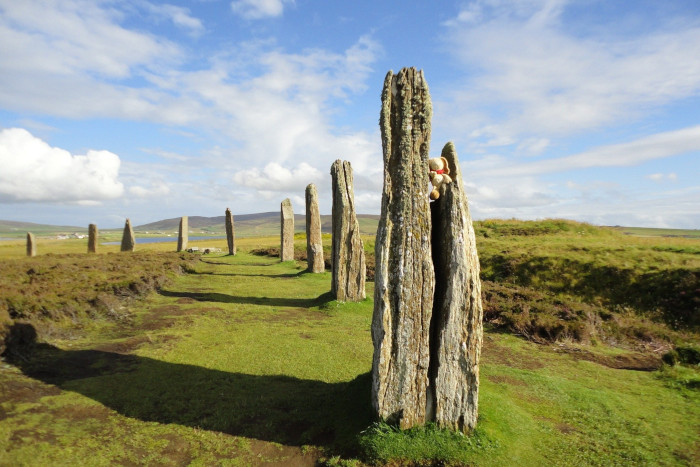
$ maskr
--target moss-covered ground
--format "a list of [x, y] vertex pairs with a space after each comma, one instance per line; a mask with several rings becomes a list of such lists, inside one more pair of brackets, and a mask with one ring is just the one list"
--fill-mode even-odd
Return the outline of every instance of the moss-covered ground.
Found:
[[[334, 465], [380, 464], [529, 465], [700, 465], [700, 379], [697, 367], [634, 365], [648, 356], [633, 348], [558, 339], [537, 343], [509, 333], [503, 326], [487, 325], [482, 356], [479, 424], [473, 435], [463, 436], [430, 427], [403, 432], [372, 421], [370, 406], [372, 283], [367, 284], [368, 299], [360, 303], [338, 303], [329, 296], [330, 274], [307, 274], [301, 262], [280, 262], [275, 257], [252, 255], [250, 250], [275, 246], [278, 238], [242, 239], [237, 256], [205, 255], [191, 268], [142, 300], [128, 303], [128, 319], [94, 319], [75, 328], [71, 323], [57, 323], [67, 331], [44, 333], [38, 321], [39, 343], [0, 362], [0, 465], [312, 465], [318, 462]], [[57, 254], [81, 252], [85, 244], [66, 240]], [[173, 245], [157, 244], [142, 248], [155, 259]], [[485, 259], [503, 246], [482, 242]], [[530, 287], [514, 274], [503, 286]], [[568, 240], [551, 239], [554, 245], [572, 245], [573, 233]], [[522, 250], [536, 242], [518, 237]], [[223, 247], [223, 241], [207, 241], [205, 245]]]

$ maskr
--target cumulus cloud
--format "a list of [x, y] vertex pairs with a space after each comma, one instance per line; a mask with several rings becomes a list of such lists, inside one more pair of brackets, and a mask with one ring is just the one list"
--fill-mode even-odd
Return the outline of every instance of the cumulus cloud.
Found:
[[282, 15], [284, 8], [286, 4], [293, 4], [293, 0], [236, 0], [231, 3], [231, 8], [234, 13], [238, 14], [247, 19], [259, 19], [271, 17], [277, 17]]
[[262, 170], [255, 168], [239, 171], [234, 176], [234, 181], [243, 186], [249, 187], [268, 192], [280, 192], [296, 190], [304, 190], [307, 185], [321, 180], [322, 176], [320, 171], [306, 163], [301, 163], [295, 168], [289, 169], [277, 163], [272, 162], [267, 164]]
[[120, 161], [118, 156], [108, 151], [89, 150], [85, 155], [72, 155], [66, 150], [50, 146], [24, 129], [18, 128], [0, 130], [0, 199], [6, 202], [38, 201], [47, 202], [78, 202], [86, 204], [122, 196], [124, 189], [123, 184], [118, 180]]

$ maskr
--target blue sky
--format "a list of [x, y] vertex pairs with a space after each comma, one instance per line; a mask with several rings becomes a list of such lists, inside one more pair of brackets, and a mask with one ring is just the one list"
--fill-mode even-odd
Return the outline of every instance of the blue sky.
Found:
[[360, 213], [379, 213], [382, 161], [378, 123], [381, 89], [386, 72], [411, 65], [424, 71], [433, 101], [431, 154], [437, 155], [447, 141], [455, 142], [474, 219], [562, 217], [606, 225], [700, 228], [700, 2], [693, 0], [615, 2], [591, 0], [481, 0], [471, 1], [201, 0], [162, 2], [143, 0], [0, 0], [0, 219], [56, 224], [120, 227], [127, 216], [136, 225], [180, 215], [221, 216], [227, 206], [236, 214], [278, 210], [282, 198], [291, 197], [295, 211], [303, 213], [304, 188], [309, 182], [318, 184], [322, 213], [330, 213], [330, 166], [335, 159], [349, 160], [354, 168], [356, 204]]

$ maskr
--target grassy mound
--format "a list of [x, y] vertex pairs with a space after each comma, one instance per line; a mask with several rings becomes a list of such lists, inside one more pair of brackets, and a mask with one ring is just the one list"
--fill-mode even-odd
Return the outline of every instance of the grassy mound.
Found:
[[84, 324], [86, 320], [103, 319], [120, 320], [128, 317], [127, 302], [135, 298], [141, 298], [170, 282], [175, 275], [191, 268], [195, 261], [195, 256], [184, 253], [172, 253], [137, 252], [128, 254], [103, 254], [97, 255], [75, 254], [50, 254], [31, 258], [13, 259], [0, 262], [0, 290], [4, 291], [0, 297], [0, 325], [3, 329], [0, 341], [4, 341], [13, 322], [31, 323], [39, 329], [50, 323]]

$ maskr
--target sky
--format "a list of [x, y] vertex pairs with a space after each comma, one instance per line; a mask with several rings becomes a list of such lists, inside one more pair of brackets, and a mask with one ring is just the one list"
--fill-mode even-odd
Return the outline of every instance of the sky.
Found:
[[411, 66], [423, 70], [433, 103], [431, 158], [450, 140], [455, 143], [473, 218], [566, 218], [597, 224], [700, 229], [700, 3], [696, 0], [642, 0], [613, 2], [606, 0], [343, 1], [337, 0], [199, 0], [159, 2], [152, 0], [0, 0], [0, 219], [62, 225], [120, 227], [128, 216], [134, 225], [181, 216], [222, 216], [228, 206], [235, 215], [279, 210], [280, 202], [289, 196], [297, 213], [304, 213], [304, 189], [311, 182], [318, 186], [321, 214], [331, 214], [330, 166], [338, 158], [352, 163], [357, 213], [380, 213], [383, 163], [378, 121], [382, 86], [387, 72]]

